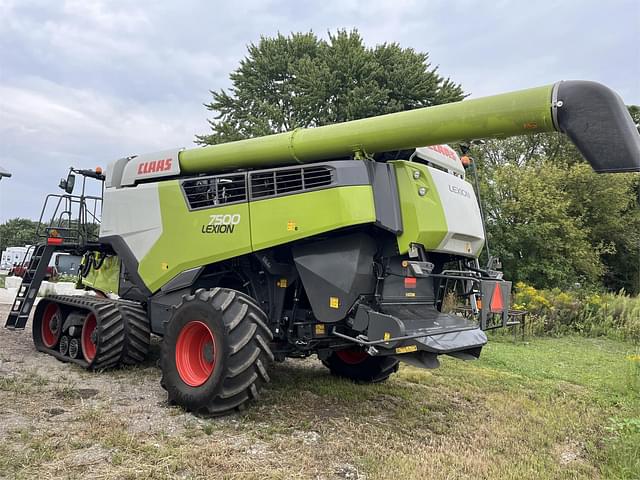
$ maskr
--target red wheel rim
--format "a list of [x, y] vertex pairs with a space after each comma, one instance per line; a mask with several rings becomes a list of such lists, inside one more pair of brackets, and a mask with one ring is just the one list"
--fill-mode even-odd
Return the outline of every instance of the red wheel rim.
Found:
[[203, 385], [210, 378], [215, 366], [215, 338], [211, 330], [206, 324], [201, 321], [190, 321], [181, 330], [177, 340], [175, 357], [177, 370], [183, 382], [189, 386], [196, 387]]
[[41, 336], [44, 346], [48, 348], [53, 348], [57, 343], [59, 339], [61, 331], [62, 315], [58, 305], [54, 303], [49, 303], [45, 309], [41, 322]]
[[89, 313], [84, 321], [81, 334], [81, 344], [83, 356], [87, 362], [91, 362], [95, 357], [97, 346], [97, 339], [96, 335], [97, 321], [95, 316], [93, 313]]
[[361, 363], [368, 357], [367, 353], [360, 350], [339, 350], [335, 352], [338, 358], [343, 362], [350, 365], [353, 365]]

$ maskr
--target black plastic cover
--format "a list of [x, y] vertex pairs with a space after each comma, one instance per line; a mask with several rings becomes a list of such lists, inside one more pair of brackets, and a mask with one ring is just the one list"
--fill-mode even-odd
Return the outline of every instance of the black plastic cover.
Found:
[[376, 245], [372, 238], [364, 234], [358, 233], [294, 246], [293, 251], [294, 260], [313, 310], [314, 316], [321, 322], [334, 322], [344, 319], [358, 297], [363, 294], [370, 294], [374, 291], [375, 279], [373, 272], [373, 257], [376, 251]]
[[640, 135], [623, 101], [614, 91], [599, 83], [587, 81], [565, 81], [557, 84], [555, 95], [557, 126], [559, 130], [568, 135], [584, 157], [597, 173], [616, 172], [640, 172]]

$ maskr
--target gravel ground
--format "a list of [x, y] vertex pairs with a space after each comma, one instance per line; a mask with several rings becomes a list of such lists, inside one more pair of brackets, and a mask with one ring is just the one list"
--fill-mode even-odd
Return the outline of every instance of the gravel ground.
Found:
[[10, 289], [4, 288], [0, 288], [0, 304], [11, 304], [13, 301], [17, 292], [17, 289], [12, 288]]
[[[132, 431], [148, 431], [157, 427], [168, 433], [180, 431], [184, 420], [193, 417], [186, 414], [167, 417], [166, 394], [159, 384], [160, 371], [155, 367], [159, 351], [157, 340], [153, 345], [151, 354], [144, 364], [134, 369], [115, 371], [104, 374], [88, 372], [73, 364], [61, 362], [50, 356], [39, 352], [34, 347], [31, 336], [31, 318], [25, 329], [20, 331], [11, 331], [0, 328], [0, 377], [9, 378], [16, 374], [45, 380], [48, 385], [52, 383], [55, 391], [53, 396], [65, 396], [78, 399], [85, 409], [108, 402], [113, 413], [127, 415]], [[0, 433], [11, 423], [13, 427], [20, 424], [22, 405], [15, 405], [15, 409], [7, 406], [0, 411]], [[56, 418], [56, 423], [67, 420], [76, 414], [73, 409], [56, 408], [53, 414], [49, 413], [50, 407], [44, 407], [42, 413]], [[10, 309], [10, 304], [0, 304], [0, 320], [3, 324]], [[37, 418], [27, 422], [24, 426], [31, 428], [43, 418]], [[128, 374], [136, 372], [136, 383], [130, 383]], [[150, 418], [162, 419], [161, 421], [149, 422]]]

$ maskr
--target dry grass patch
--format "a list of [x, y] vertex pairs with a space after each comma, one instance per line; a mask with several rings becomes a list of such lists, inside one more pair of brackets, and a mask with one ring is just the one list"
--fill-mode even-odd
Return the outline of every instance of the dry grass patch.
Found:
[[155, 367], [158, 351], [141, 367], [94, 374], [37, 353], [25, 336], [0, 334], [5, 347], [0, 364], [0, 478], [89, 478], [112, 479], [202, 478], [349, 479], [424, 478], [520, 479], [525, 478], [640, 478], [640, 467], [632, 458], [640, 458], [640, 406], [637, 393], [625, 372], [625, 359], [635, 348], [625, 343], [579, 339], [536, 339], [524, 344], [501, 340], [491, 342], [480, 361], [467, 363], [445, 357], [441, 369], [428, 371], [405, 366], [384, 385], [358, 385], [332, 377], [316, 360], [292, 361], [273, 367], [272, 382], [259, 401], [242, 413], [221, 418], [200, 418], [168, 405], [159, 383], [160, 371]]

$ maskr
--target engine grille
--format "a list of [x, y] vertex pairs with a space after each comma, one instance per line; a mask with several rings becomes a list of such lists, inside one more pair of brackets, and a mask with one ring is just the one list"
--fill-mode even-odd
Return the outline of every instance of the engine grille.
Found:
[[265, 172], [255, 172], [250, 174], [251, 198], [255, 199], [279, 195], [283, 195], [316, 189], [326, 187], [334, 184], [335, 178], [334, 172], [332, 168], [323, 166], [317, 166], [313, 167], [304, 167], [281, 170], [276, 170]]
[[191, 210], [209, 208], [222, 205], [247, 201], [246, 174], [236, 174], [234, 175], [228, 175], [209, 177], [204, 177], [188, 180], [184, 180], [181, 185], [189, 206]]

